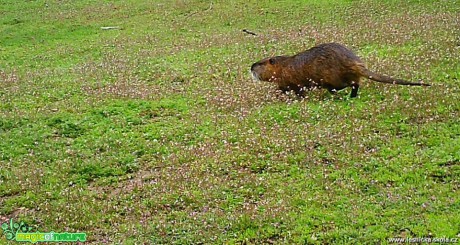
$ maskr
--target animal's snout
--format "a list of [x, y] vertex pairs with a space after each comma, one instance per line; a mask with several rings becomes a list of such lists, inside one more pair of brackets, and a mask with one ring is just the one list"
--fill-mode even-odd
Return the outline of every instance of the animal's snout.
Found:
[[251, 68], [251, 72], [254, 72], [255, 69], [258, 64], [259, 63], [256, 63], [252, 64]]
[[258, 63], [255, 63], [251, 65], [251, 67], [250, 72], [252, 76], [254, 81], [260, 81], [260, 77], [257, 71], [256, 70], [256, 69], [258, 65]]

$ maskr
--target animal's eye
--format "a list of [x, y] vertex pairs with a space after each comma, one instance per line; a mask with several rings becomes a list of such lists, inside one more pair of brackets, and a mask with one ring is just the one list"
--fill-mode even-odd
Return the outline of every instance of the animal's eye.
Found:
[[275, 59], [271, 58], [270, 57], [269, 62], [272, 66], [273, 65], [275, 64]]

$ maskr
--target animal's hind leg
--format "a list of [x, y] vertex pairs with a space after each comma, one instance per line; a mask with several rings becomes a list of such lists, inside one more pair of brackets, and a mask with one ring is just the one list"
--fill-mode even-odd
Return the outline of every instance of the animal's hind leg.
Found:
[[357, 96], [359, 88], [359, 84], [361, 79], [360, 75], [355, 73], [351, 73], [344, 76], [344, 77], [341, 84], [342, 84], [343, 88], [347, 87], [351, 87], [352, 89], [350, 97], [353, 98]]
[[359, 83], [358, 82], [354, 82], [353, 80], [351, 87], [352, 89], [350, 97], [353, 98], [357, 96], [359, 87]]

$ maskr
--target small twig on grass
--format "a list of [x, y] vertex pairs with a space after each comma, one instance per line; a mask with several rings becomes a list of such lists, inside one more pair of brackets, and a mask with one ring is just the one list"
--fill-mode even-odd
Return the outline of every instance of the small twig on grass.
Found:
[[121, 28], [117, 26], [112, 26], [114, 27], [111, 26], [107, 26], [109, 27], [101, 27], [101, 30], [116, 30], [121, 29]]
[[[202, 10], [203, 13], [207, 12], [211, 10], [212, 10], [213, 6], [213, 3], [211, 2], [209, 7], [206, 9]], [[198, 13], [200, 11], [196, 11], [192, 12], [186, 15], [186, 17], [189, 17], [194, 15]]]
[[246, 30], [248, 29], [243, 29], [242, 31], [248, 34], [252, 35], [257, 36], [257, 34], [253, 32]]
[[213, 2], [211, 2], [209, 8], [204, 11], [205, 12], [212, 10], [213, 6]]

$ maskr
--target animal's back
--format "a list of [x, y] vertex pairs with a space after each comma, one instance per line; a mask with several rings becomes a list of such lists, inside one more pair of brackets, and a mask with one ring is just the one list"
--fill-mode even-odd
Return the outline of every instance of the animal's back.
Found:
[[321, 44], [317, 46], [313, 47], [308, 50], [298, 54], [294, 56], [296, 59], [304, 61], [303, 63], [309, 64], [312, 63], [317, 63], [322, 66], [327, 65], [331, 65], [352, 66], [362, 62], [359, 57], [354, 54], [351, 50], [340, 44], [336, 43], [327, 43], [325, 44]]
[[350, 84], [344, 80], [358, 80], [358, 76], [355, 71], [358, 64], [362, 64], [362, 61], [351, 51], [342, 45], [335, 43], [328, 43], [316, 46], [308, 50], [298, 54], [293, 57], [296, 61], [295, 64], [302, 65], [296, 68], [302, 75], [298, 77], [297, 81], [305, 85], [311, 83], [311, 81], [329, 89], [342, 89]]

